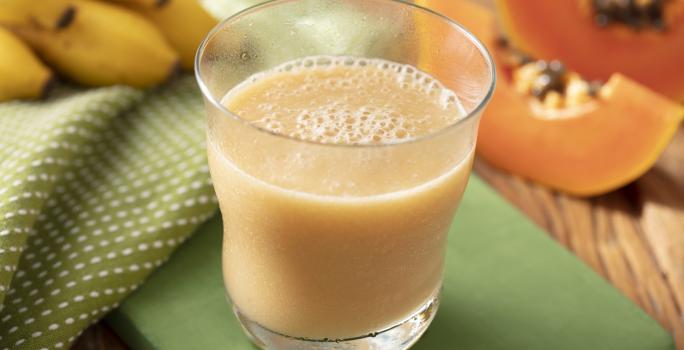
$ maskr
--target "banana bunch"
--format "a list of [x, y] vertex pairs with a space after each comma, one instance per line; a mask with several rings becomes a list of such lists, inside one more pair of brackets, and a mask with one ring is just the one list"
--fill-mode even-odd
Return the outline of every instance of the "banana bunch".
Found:
[[0, 91], [0, 102], [17, 98], [35, 98], [43, 95], [55, 77], [48, 66], [54, 69], [59, 76], [87, 86], [98, 86], [122, 84], [143, 88], [161, 84], [181, 69], [192, 69], [196, 49], [205, 34], [216, 24], [216, 20], [207, 13], [196, 0], [46, 0], [38, 1], [16, 0], [0, 0]]
[[10, 32], [0, 27], [0, 101], [8, 100], [18, 98], [34, 98], [42, 96], [48, 89], [53, 79], [53, 74], [33, 53], [27, 45]]

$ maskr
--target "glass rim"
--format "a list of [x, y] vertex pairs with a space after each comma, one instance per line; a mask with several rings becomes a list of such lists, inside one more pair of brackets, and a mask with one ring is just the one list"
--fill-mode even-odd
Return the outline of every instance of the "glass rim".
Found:
[[494, 92], [497, 78], [496, 69], [492, 55], [483, 43], [472, 33], [460, 23], [438, 12], [422, 6], [402, 0], [372, 0], [389, 2], [409, 7], [435, 17], [447, 23], [453, 28], [461, 32], [478, 50], [486, 62], [491, 79], [486, 93], [471, 111], [453, 123], [423, 135], [417, 137], [390, 143], [361, 143], [357, 144], [341, 143], [327, 143], [318, 141], [301, 139], [272, 131], [254, 124], [245, 119], [238, 116], [227, 108], [211, 93], [200, 72], [201, 59], [208, 44], [226, 25], [249, 14], [282, 4], [307, 0], [267, 0], [267, 1], [248, 7], [222, 20], [206, 34], [196, 52], [194, 60], [194, 75], [204, 97], [223, 114], [257, 131], [288, 140], [322, 146], [357, 148], [379, 148], [396, 146], [420, 142], [435, 138], [456, 128], [471, 119], [479, 115], [492, 97]]

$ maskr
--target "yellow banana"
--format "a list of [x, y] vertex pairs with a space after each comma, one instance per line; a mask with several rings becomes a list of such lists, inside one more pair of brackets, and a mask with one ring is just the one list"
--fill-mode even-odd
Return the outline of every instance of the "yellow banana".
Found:
[[151, 8], [149, 9], [158, 8], [164, 6], [171, 0], [107, 0], [109, 1], [123, 5], [132, 6], [139, 6], [145, 8]]
[[38, 59], [28, 46], [12, 33], [1, 27], [0, 29], [0, 102], [18, 98], [33, 98], [42, 96], [47, 90], [53, 80], [53, 75], [49, 69]]
[[0, 0], [0, 24], [9, 25], [32, 25], [40, 27], [44, 29], [53, 30], [65, 28], [74, 20], [76, 13], [75, 7], [67, 0], [45, 0], [41, 1], [29, 0]]
[[169, 2], [163, 7], [156, 9], [152, 9], [139, 6], [133, 7], [158, 26], [173, 47], [180, 55], [182, 67], [188, 70], [193, 69], [195, 53], [204, 36], [217, 24], [217, 20], [210, 15], [199, 3], [198, 0], [168, 0]]
[[48, 63], [62, 74], [79, 83], [94, 86], [124, 84], [139, 87], [147, 87], [163, 82], [178, 69], [178, 56], [168, 44], [159, 30], [142, 16], [128, 9], [106, 3], [78, 0], [69, 0], [75, 7], [78, 14], [71, 25], [58, 31], [50, 31], [34, 26], [15, 26], [11, 28], [32, 46]]

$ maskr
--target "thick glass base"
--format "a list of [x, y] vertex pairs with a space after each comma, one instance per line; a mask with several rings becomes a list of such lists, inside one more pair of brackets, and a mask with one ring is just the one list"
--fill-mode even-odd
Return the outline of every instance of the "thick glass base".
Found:
[[233, 305], [233, 310], [245, 332], [258, 347], [266, 350], [307, 350], [311, 349], [320, 350], [384, 350], [388, 349], [397, 350], [407, 349], [413, 345], [426, 330], [436, 314], [439, 303], [439, 293], [435, 293], [415, 314], [398, 324], [375, 333], [347, 339], [312, 339], [300, 338], [281, 334], [265, 328], [241, 314], [238, 308]]

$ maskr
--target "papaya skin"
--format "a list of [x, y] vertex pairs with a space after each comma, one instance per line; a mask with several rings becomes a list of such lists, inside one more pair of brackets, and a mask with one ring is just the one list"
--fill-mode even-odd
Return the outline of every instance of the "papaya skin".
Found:
[[[510, 76], [497, 59], [496, 31], [494, 18], [490, 11], [478, 5], [464, 1], [446, 3], [439, 0], [421, 0], [422, 4], [457, 20], [484, 42], [492, 53], [496, 63], [498, 80], [494, 95], [482, 118], [478, 133], [477, 154], [490, 163], [502, 169], [564, 192], [580, 196], [591, 196], [605, 193], [620, 187], [634, 180], [651, 168], [670, 141], [684, 117], [684, 107], [621, 74], [612, 74], [599, 92], [598, 98], [581, 108], [562, 110], [563, 117], [559, 117], [535, 107], [534, 97], [518, 93], [513, 86]], [[437, 33], [431, 33], [421, 48], [421, 64], [430, 67], [430, 51], [440, 45]], [[438, 69], [434, 75], [440, 79]]]
[[595, 24], [590, 14], [575, 1], [523, 0], [496, 0], [497, 9], [503, 28], [514, 45], [534, 57], [541, 59], [560, 59], [577, 72], [586, 78], [607, 81], [613, 72], [619, 72], [662, 94], [678, 101], [684, 102], [684, 71], [681, 67], [681, 62], [684, 55], [684, 12], [679, 5], [668, 15], [667, 28], [663, 31], [642, 30], [637, 31], [618, 25], [601, 28]]

